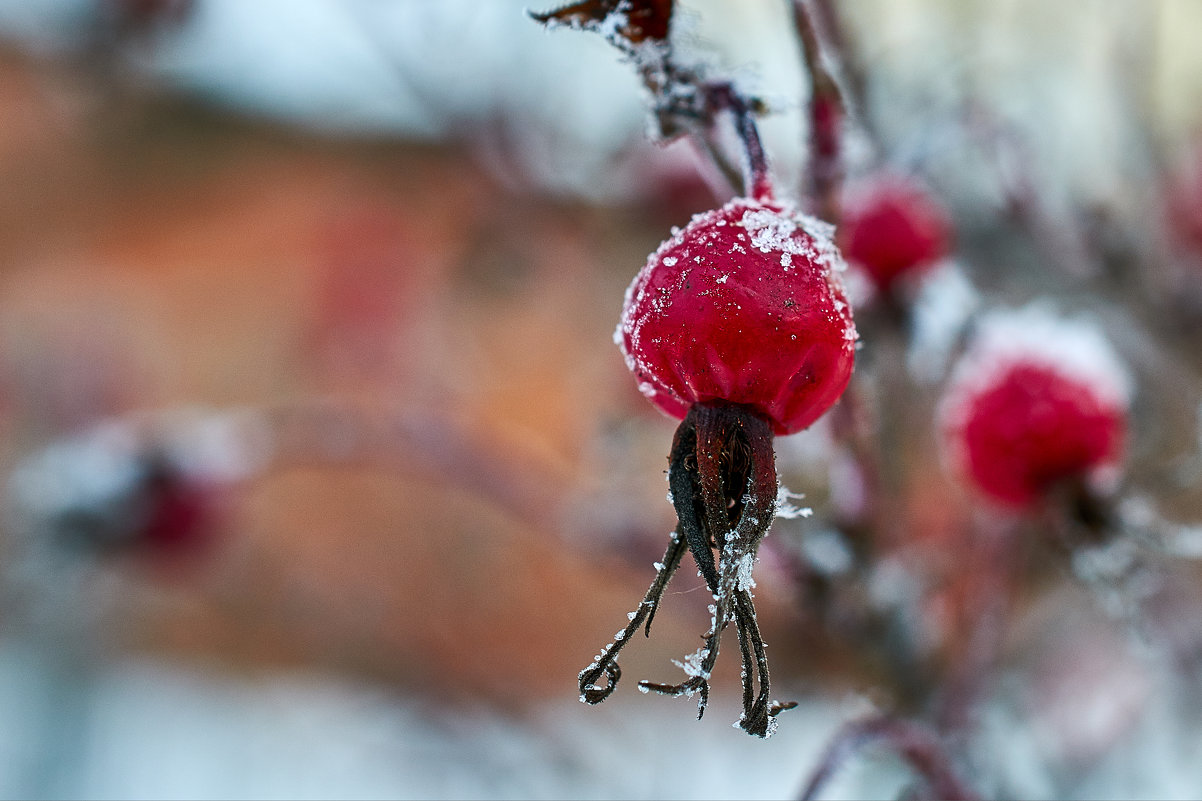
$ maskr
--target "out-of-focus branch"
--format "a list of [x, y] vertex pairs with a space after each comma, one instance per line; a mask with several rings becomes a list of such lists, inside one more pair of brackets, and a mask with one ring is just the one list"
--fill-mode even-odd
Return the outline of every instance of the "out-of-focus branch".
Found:
[[996, 173], [1008, 214], [1029, 231], [1033, 239], [1051, 261], [1076, 282], [1097, 279], [1098, 269], [1075, 218], [1060, 220], [1044, 200], [1035, 178], [1035, 170], [1030, 153], [1021, 139], [991, 112], [977, 104], [968, 108], [966, 124], [971, 134], [984, 147]]
[[922, 777], [930, 790], [929, 797], [949, 801], [974, 801], [980, 797], [965, 784], [955, 771], [940, 739], [923, 724], [886, 715], [880, 715], [850, 722], [837, 734], [822, 757], [800, 796], [802, 801], [813, 801], [838, 769], [859, 749], [874, 741], [884, 741]]
[[[584, 0], [550, 12], [529, 14], [533, 19], [547, 26], [562, 26], [598, 33], [624, 53], [634, 66], [651, 98], [651, 111], [661, 139], [668, 140], [683, 136], [691, 136], [737, 191], [759, 200], [769, 200], [773, 195], [766, 157], [760, 139], [755, 117], [763, 111], [761, 101], [740, 92], [731, 81], [708, 78], [702, 68], [680, 63], [675, 59], [669, 35], [674, 4], [669, 0]], [[718, 123], [722, 114], [729, 114], [741, 146], [742, 178], [725, 152], [719, 134]]]
[[814, 199], [820, 216], [829, 222], [838, 223], [839, 203], [843, 174], [842, 159], [842, 132], [846, 111], [843, 95], [835, 79], [823, 62], [823, 47], [810, 5], [806, 0], [791, 0], [793, 17], [810, 83], [809, 126], [809, 140], [810, 160], [806, 190], [806, 194]]

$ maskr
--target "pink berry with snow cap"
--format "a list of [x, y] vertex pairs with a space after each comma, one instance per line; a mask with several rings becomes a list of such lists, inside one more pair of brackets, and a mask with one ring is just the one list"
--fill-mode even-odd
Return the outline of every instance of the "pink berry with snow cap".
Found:
[[768, 420], [775, 434], [788, 434], [807, 428], [840, 397], [853, 370], [856, 332], [839, 274], [844, 266], [827, 225], [776, 202], [738, 198], [715, 210], [700, 214], [659, 247], [632, 283], [615, 337], [643, 393], [665, 413], [682, 419], [694, 404], [721, 402], [747, 407]]
[[1086, 323], [1057, 320], [1039, 308], [987, 318], [976, 341], [957, 366], [941, 404], [940, 421], [945, 450], [955, 468], [982, 494], [1007, 507], [1022, 508], [1038, 502], [1057, 486], [1069, 482], [1099, 483], [1113, 474], [1121, 457], [1126, 434], [1130, 389], [1125, 370], [1097, 330]]
[[849, 264], [863, 273], [881, 293], [890, 292], [899, 279], [923, 273], [947, 254], [951, 237], [951, 224], [947, 211], [916, 179], [890, 173], [882, 173], [862, 179], [850, 185], [844, 193], [841, 224], [838, 233], [838, 243]]

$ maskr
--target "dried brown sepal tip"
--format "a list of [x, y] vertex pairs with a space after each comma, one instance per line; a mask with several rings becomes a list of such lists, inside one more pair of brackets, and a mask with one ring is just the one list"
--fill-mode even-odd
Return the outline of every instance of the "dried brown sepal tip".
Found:
[[584, 0], [549, 12], [529, 12], [532, 18], [543, 24], [562, 24], [579, 30], [594, 30], [602, 33], [611, 41], [615, 38], [636, 45], [649, 40], [667, 41], [673, 8], [673, 0]]
[[767, 658], [751, 592], [751, 571], [759, 545], [774, 516], [777, 488], [770, 422], [742, 405], [693, 404], [677, 431], [669, 462], [669, 485], [679, 521], [652, 584], [638, 608], [628, 616], [629, 622], [578, 676], [581, 701], [597, 705], [611, 695], [622, 674], [616, 662], [621, 651], [641, 627], [646, 634], [670, 579], [679, 567], [685, 550], [689, 550], [713, 597], [711, 625], [702, 648], [679, 663], [689, 677], [678, 685], [641, 681], [638, 689], [676, 697], [699, 695], [698, 716], [703, 715], [709, 701], [710, 677], [717, 661], [722, 634], [731, 624], [736, 631], [742, 661], [743, 711], [737, 725], [751, 735], [766, 738], [776, 729], [776, 715], [797, 704], [772, 702]]

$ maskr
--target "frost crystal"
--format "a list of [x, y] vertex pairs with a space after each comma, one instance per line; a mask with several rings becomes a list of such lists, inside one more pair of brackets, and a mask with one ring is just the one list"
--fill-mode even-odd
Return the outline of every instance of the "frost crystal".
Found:
[[[777, 252], [782, 253], [781, 264], [785, 268], [791, 265], [793, 256], [801, 256], [806, 259], [820, 264], [833, 272], [841, 272], [846, 269], [846, 264], [838, 253], [833, 240], [833, 226], [791, 208], [781, 210], [759, 207], [746, 209], [740, 223], [747, 231], [753, 247], [764, 253]], [[808, 235], [808, 239], [796, 235], [799, 229]]]
[[786, 519], [809, 518], [813, 513], [812, 508], [796, 506], [789, 502], [793, 500], [802, 500], [805, 496], [801, 493], [793, 493], [783, 485], [779, 486], [775, 503], [777, 517]]
[[681, 668], [688, 676], [700, 678], [707, 680], [710, 678], [710, 674], [703, 669], [703, 663], [710, 653], [707, 648], [703, 647], [695, 652], [686, 656], [683, 662], [678, 660], [673, 660], [674, 664]]
[[752, 553], [745, 553], [739, 561], [737, 571], [737, 587], [741, 590], [748, 590], [756, 586], [752, 573], [755, 561], [755, 555]]

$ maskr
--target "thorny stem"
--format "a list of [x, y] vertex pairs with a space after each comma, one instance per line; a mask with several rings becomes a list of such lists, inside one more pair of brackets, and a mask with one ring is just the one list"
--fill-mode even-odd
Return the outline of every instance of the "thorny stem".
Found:
[[740, 167], [729, 159], [720, 147], [710, 137], [702, 136], [695, 136], [694, 139], [699, 149], [710, 161], [716, 168], [718, 172], [730, 187], [739, 187], [742, 180], [742, 171]]
[[910, 764], [913, 769], [927, 782], [931, 798], [949, 801], [974, 801], [980, 797], [963, 782], [954, 770], [939, 738], [925, 726], [913, 721], [898, 719], [885, 714], [850, 722], [840, 731], [826, 751], [800, 796], [801, 801], [812, 801], [837, 770], [856, 750], [875, 740], [883, 740]]
[[845, 98], [845, 106], [850, 106], [859, 111], [857, 122], [860, 126], [867, 129], [871, 126], [864, 113], [867, 80], [864, 71], [864, 66], [855, 49], [854, 44], [847, 35], [840, 12], [836, 7], [838, 0], [810, 0], [813, 4], [813, 17], [819, 31], [823, 33], [828, 52], [835, 57], [838, 68], [845, 80], [847, 87]]
[[840, 211], [840, 194], [843, 172], [841, 159], [842, 143], [842, 128], [846, 110], [841, 90], [822, 60], [823, 51], [813, 13], [807, 0], [793, 0], [791, 4], [794, 21], [810, 81], [811, 94], [809, 112], [810, 163], [808, 177], [808, 193], [817, 203], [820, 216], [828, 222], [837, 223]]
[[771, 429], [767, 422], [742, 406], [695, 404], [678, 429], [670, 459], [669, 480], [680, 525], [695, 560], [715, 599], [710, 630], [704, 636], [705, 646], [684, 665], [691, 678], [675, 686], [642, 681], [639, 689], [675, 696], [700, 693], [699, 716], [703, 715], [708, 702], [710, 676], [717, 660], [722, 632], [731, 621], [735, 622], [741, 649], [744, 710], [738, 725], [749, 733], [765, 738], [772, 733], [774, 716], [795, 705], [770, 702], [770, 682], [766, 654], [750, 592], [750, 569], [760, 542], [771, 524], [775, 508], [777, 488]]

